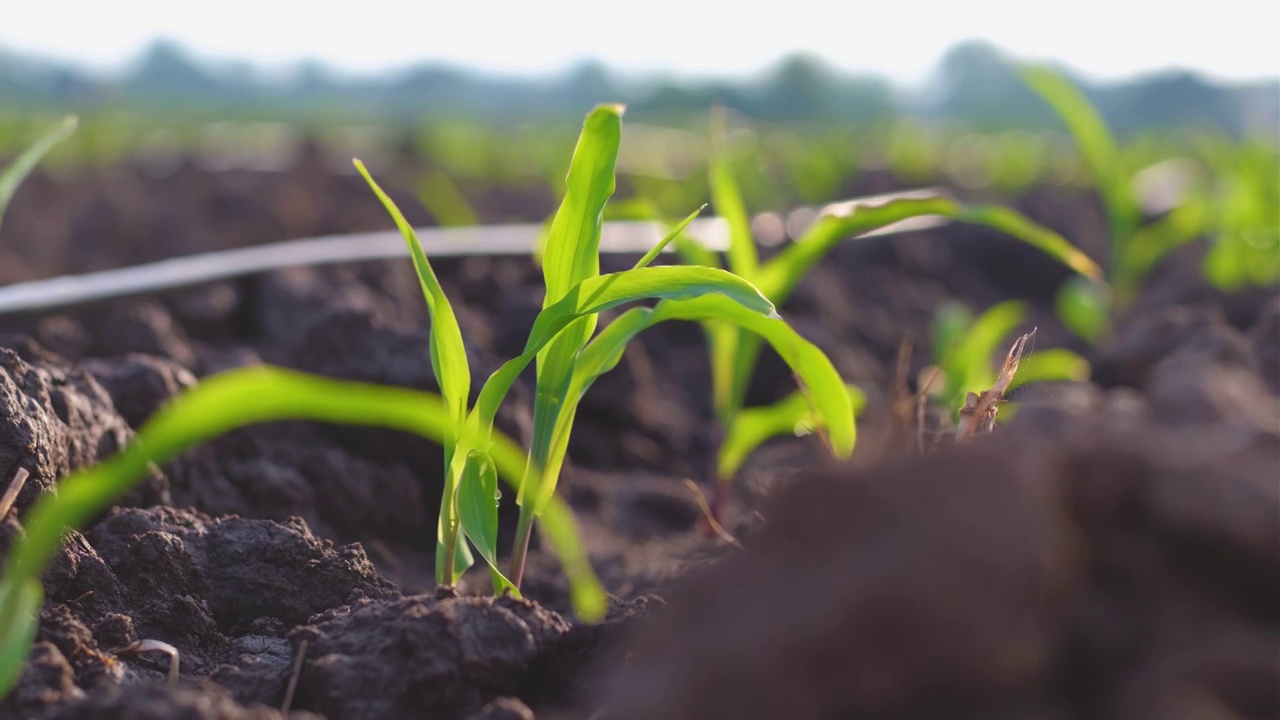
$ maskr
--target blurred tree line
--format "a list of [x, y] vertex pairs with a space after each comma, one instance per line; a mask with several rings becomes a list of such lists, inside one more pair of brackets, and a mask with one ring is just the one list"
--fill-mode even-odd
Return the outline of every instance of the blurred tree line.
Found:
[[[630, 117], [653, 120], [685, 118], [720, 103], [762, 121], [859, 124], [905, 115], [955, 122], [978, 131], [1056, 128], [1053, 114], [1018, 80], [1010, 60], [993, 47], [980, 43], [962, 44], [945, 55], [924, 90], [908, 93], [877, 77], [848, 75], [811, 56], [786, 57], [764, 74], [748, 80], [692, 81], [673, 78], [636, 79], [615, 74], [599, 63], [583, 63], [562, 74], [538, 79], [511, 78], [435, 63], [370, 77], [344, 77], [315, 62], [301, 64], [288, 78], [266, 77], [247, 64], [208, 65], [171, 42], [156, 42], [127, 73], [107, 79], [67, 64], [36, 60], [0, 50], [0, 106], [12, 111], [125, 109], [189, 115], [291, 119], [325, 117], [339, 119], [420, 120], [424, 115], [484, 119], [494, 123], [579, 118], [595, 102], [620, 100], [628, 104]], [[1280, 122], [1280, 79], [1233, 85], [1216, 83], [1188, 72], [1172, 71], [1114, 83], [1092, 83], [1075, 78], [1119, 134], [1178, 128], [1212, 129], [1236, 137], [1261, 134], [1274, 137]]]

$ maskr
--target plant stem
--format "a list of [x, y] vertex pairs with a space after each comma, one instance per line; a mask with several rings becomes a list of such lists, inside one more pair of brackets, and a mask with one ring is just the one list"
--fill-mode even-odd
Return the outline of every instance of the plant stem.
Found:
[[458, 536], [460, 527], [455, 514], [454, 498], [456, 494], [456, 484], [452, 477], [446, 479], [439, 522], [443, 533], [443, 556], [440, 560], [440, 565], [437, 582], [451, 587], [454, 583]]
[[[719, 476], [718, 463], [720, 452], [724, 439], [724, 423], [718, 421], [713, 423], [710, 432], [706, 477], [710, 479], [713, 486], [713, 492], [709, 504], [710, 517], [718, 523], [722, 522], [725, 507], [727, 503], [729, 492], [729, 488], [732, 478], [723, 478]], [[709, 523], [705, 523], [703, 529], [708, 534], [714, 533], [714, 529]]]
[[513, 548], [511, 573], [509, 578], [518, 591], [521, 585], [531, 536], [534, 517], [532, 512], [528, 511], [525, 507], [521, 507], [516, 533], [515, 544]]

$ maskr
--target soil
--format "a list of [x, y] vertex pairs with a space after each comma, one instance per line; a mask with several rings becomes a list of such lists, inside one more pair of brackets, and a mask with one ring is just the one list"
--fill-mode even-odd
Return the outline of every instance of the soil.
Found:
[[[275, 718], [297, 667], [289, 716], [331, 718], [1006, 718], [1276, 717], [1280, 711], [1280, 296], [1276, 286], [1223, 295], [1195, 279], [1203, 244], [1192, 244], [1160, 265], [1111, 344], [1092, 352], [1053, 319], [1051, 298], [1067, 272], [1035, 251], [978, 227], [955, 226], [843, 245], [811, 274], [782, 312], [869, 395], [854, 462], [830, 466], [814, 438], [777, 439], [755, 455], [736, 482], [726, 521], [742, 550], [702, 531], [702, 513], [684, 478], [703, 479], [712, 435], [705, 350], [700, 328], [674, 324], [650, 330], [584, 400], [560, 490], [575, 512], [593, 564], [612, 597], [608, 620], [591, 626], [574, 618], [557, 561], [535, 541], [522, 598], [488, 597], [486, 573], [470, 572], [456, 591], [433, 587], [431, 566], [443, 460], [439, 448], [406, 433], [289, 422], [238, 430], [174, 459], [68, 542], [45, 577], [47, 596], [35, 649], [0, 718]], [[68, 472], [112, 454], [167, 399], [209, 373], [264, 361], [338, 377], [432, 390], [425, 308], [408, 262], [373, 262], [278, 272], [52, 315], [0, 319], [0, 480], [25, 467], [33, 476], [0, 527], [0, 552], [20, 536], [24, 510]], [[335, 175], [311, 157], [287, 172], [211, 172], [183, 163], [161, 177], [124, 165], [79, 178], [37, 175], [15, 196], [0, 237], [0, 283], [297, 237], [387, 228], [386, 216], [357, 177]], [[1023, 390], [1018, 414], [997, 433], [919, 458], [903, 458], [893, 430], [896, 366], [904, 336], [912, 341], [909, 380], [929, 363], [928, 324], [939, 304], [957, 298], [977, 310], [1011, 297], [1027, 300], [1039, 347], [1066, 346], [1091, 355], [1096, 382], [1037, 385]], [[457, 311], [476, 378], [518, 352], [540, 303], [538, 271], [527, 258], [465, 258], [436, 263]], [[1070, 189], [1041, 187], [1006, 201], [1103, 257], [1104, 225], [1096, 198]], [[477, 205], [485, 222], [543, 219], [554, 199], [533, 194], [484, 198]], [[752, 404], [777, 399], [794, 386], [785, 365], [766, 353], [749, 393]], [[165, 686], [166, 658], [112, 652], [140, 638], [166, 641], [181, 652], [181, 682]], [[530, 386], [518, 385], [499, 422], [518, 438], [526, 427]], [[900, 189], [893, 177], [872, 172], [849, 181], [848, 195]], [[416, 225], [430, 223], [406, 194], [394, 193]], [[503, 533], [514, 529], [514, 503], [502, 502]], [[606, 269], [627, 267], [635, 258], [606, 257]]]

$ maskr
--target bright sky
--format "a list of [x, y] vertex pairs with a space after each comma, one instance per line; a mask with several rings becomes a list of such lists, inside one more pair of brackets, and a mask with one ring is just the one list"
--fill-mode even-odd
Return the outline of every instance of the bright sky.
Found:
[[532, 74], [561, 69], [584, 58], [596, 58], [617, 69], [633, 72], [667, 71], [684, 75], [740, 76], [759, 70], [786, 53], [801, 50], [815, 53], [846, 70], [880, 73], [905, 84], [922, 82], [946, 48], [966, 39], [981, 38], [1024, 60], [1057, 60], [1094, 78], [1117, 78], [1171, 66], [1194, 69], [1222, 79], [1251, 79], [1280, 76], [1280, 52], [1276, 44], [1280, 2], [1237, 0], [1194, 2], [1143, 0], [791, 0], [782, 3], [747, 0], [471, 0], [400, 2], [393, 0], [0, 0], [0, 49], [22, 50], [102, 68], [119, 68], [158, 36], [175, 39], [206, 60], [247, 60], [276, 70], [311, 57], [348, 71], [377, 71], [425, 60], [441, 60], [491, 70]]

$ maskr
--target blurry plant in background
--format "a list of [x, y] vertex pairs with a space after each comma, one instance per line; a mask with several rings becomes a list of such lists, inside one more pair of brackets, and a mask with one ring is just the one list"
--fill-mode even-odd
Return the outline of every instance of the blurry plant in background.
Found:
[[[1027, 309], [1024, 302], [1011, 300], [995, 304], [976, 317], [962, 303], [950, 302], [942, 305], [935, 315], [932, 330], [933, 365], [924, 369], [918, 382], [922, 393], [933, 399], [938, 407], [956, 419], [968, 393], [980, 393], [992, 387], [999, 370], [998, 357], [1003, 357], [1012, 333], [1025, 322]], [[1031, 383], [1088, 380], [1090, 373], [1089, 362], [1076, 353], [1064, 348], [1050, 348], [1023, 355], [1009, 390]]]
[[[1045, 67], [1023, 66], [1020, 77], [1054, 109], [1070, 131], [1107, 212], [1110, 250], [1105, 283], [1074, 279], [1061, 288], [1057, 302], [1059, 317], [1072, 331], [1094, 344], [1109, 337], [1111, 321], [1134, 301], [1148, 273], [1172, 251], [1206, 234], [1213, 235], [1213, 247], [1205, 261], [1205, 278], [1223, 290], [1237, 289], [1248, 283], [1266, 285], [1280, 280], [1280, 217], [1277, 210], [1277, 151], [1254, 143], [1242, 145], [1203, 141], [1204, 160], [1182, 159], [1168, 160], [1138, 169], [1123, 152], [1099, 112], [1080, 89], [1060, 74]], [[1143, 215], [1158, 215], [1148, 222]]]

